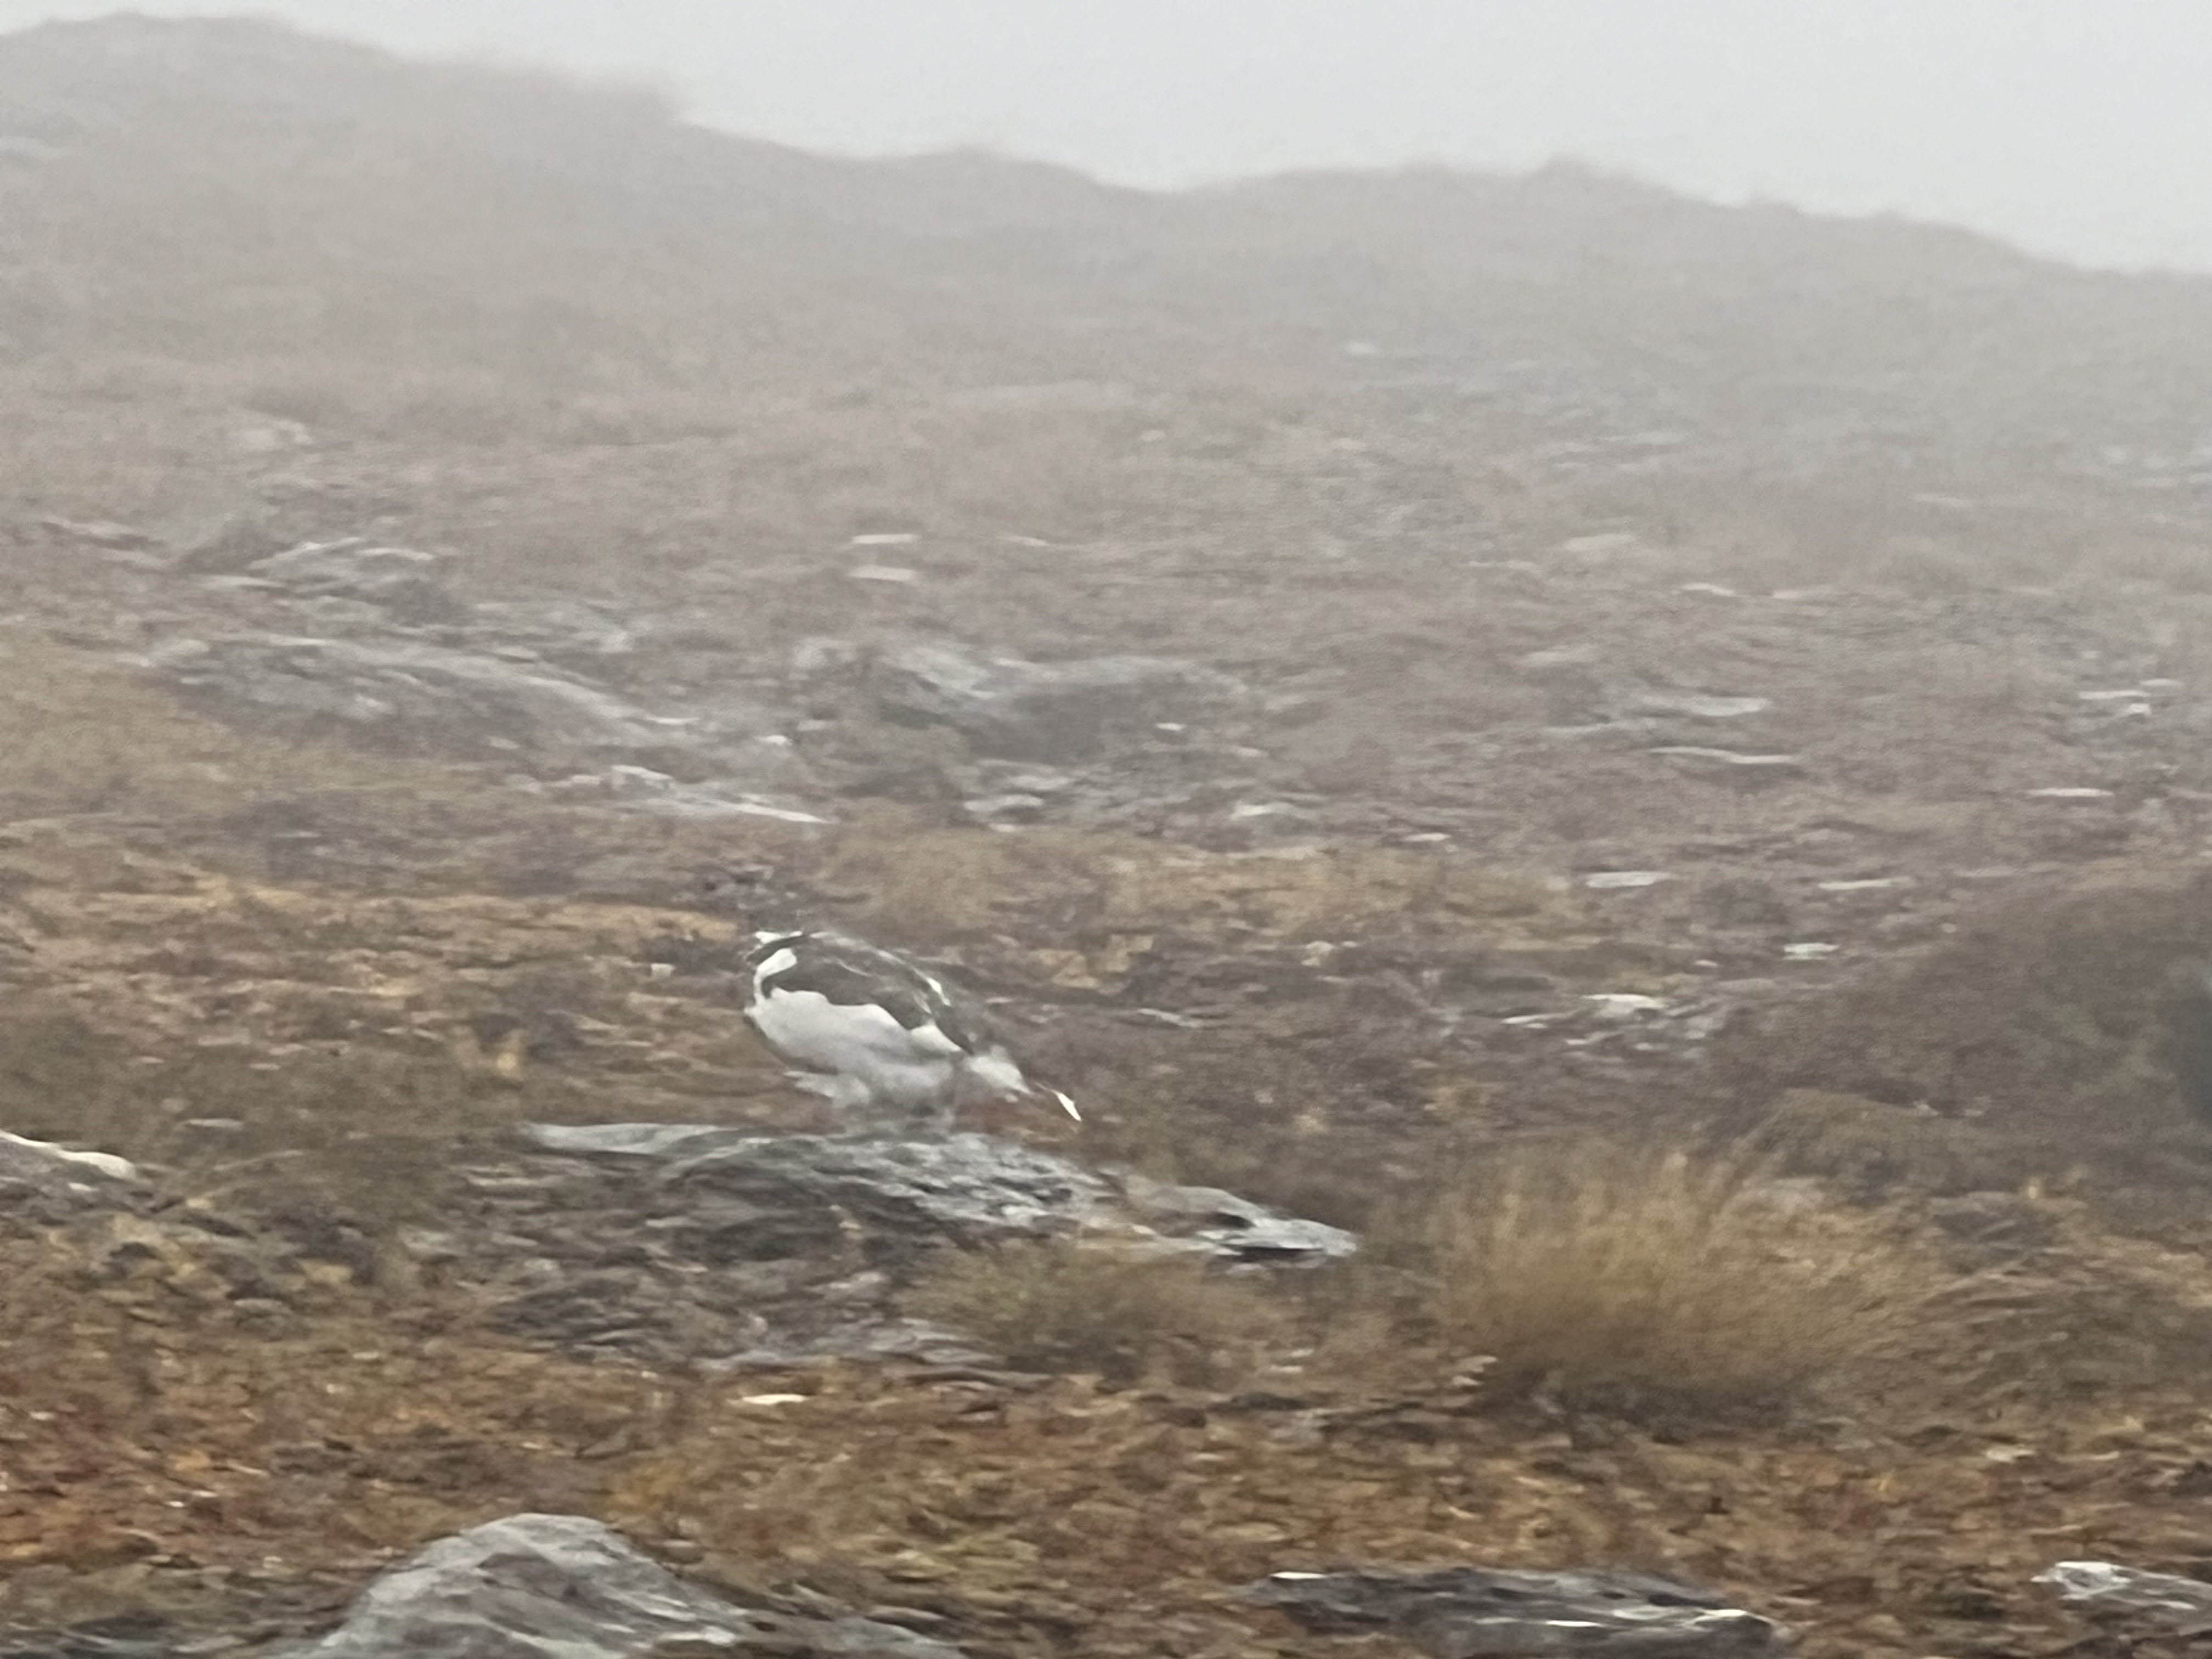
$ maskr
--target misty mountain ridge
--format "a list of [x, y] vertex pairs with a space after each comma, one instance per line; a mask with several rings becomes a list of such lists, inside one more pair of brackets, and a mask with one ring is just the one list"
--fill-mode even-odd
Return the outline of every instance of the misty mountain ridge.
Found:
[[653, 94], [513, 69], [420, 62], [264, 22], [123, 17], [40, 26], [0, 39], [0, 353], [27, 363], [134, 351], [204, 362], [312, 357], [476, 370], [555, 397], [605, 389], [816, 390], [844, 383], [925, 390], [1103, 378], [1149, 391], [1222, 384], [1518, 399], [1567, 410], [1586, 395], [1626, 399], [1650, 421], [1746, 436], [1842, 420], [1903, 447], [1969, 454], [2083, 442], [2189, 446], [2212, 374], [2212, 279], [2090, 273], [2032, 258], [1972, 233], [1890, 220], [1831, 220], [1777, 206], [1720, 207], [1570, 165], [1510, 178], [1436, 168], [1289, 175], [1166, 195], [1111, 187], [1057, 167], [969, 153], [881, 161], [836, 160], [690, 125]]

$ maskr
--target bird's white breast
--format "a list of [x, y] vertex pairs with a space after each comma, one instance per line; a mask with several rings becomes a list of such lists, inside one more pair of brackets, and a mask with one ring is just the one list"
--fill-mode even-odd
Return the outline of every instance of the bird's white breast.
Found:
[[961, 1051], [933, 1026], [928, 1037], [906, 1029], [885, 1008], [872, 1004], [838, 1004], [812, 990], [770, 990], [757, 997], [747, 1012], [765, 1039], [793, 1059], [834, 1069], [874, 1060], [942, 1060]]

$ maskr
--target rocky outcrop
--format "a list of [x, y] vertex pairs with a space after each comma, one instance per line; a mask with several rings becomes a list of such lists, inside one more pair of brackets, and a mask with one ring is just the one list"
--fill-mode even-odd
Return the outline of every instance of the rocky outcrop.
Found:
[[2033, 1579], [2100, 1623], [2131, 1628], [2142, 1635], [2199, 1639], [2212, 1635], [2212, 1583], [2172, 1574], [2151, 1571], [2097, 1560], [2069, 1560], [2057, 1563]]
[[686, 721], [657, 718], [612, 694], [539, 664], [409, 641], [259, 635], [175, 641], [155, 654], [151, 665], [182, 690], [235, 709], [257, 711], [271, 719], [334, 720], [431, 748], [464, 751], [487, 748], [643, 750], [676, 746]]
[[437, 581], [437, 556], [417, 550], [374, 545], [357, 538], [323, 543], [307, 542], [254, 562], [246, 568], [252, 576], [302, 597], [337, 597], [380, 606], [401, 615], [424, 620], [457, 616], [462, 610]]
[[0, 1131], [0, 1226], [13, 1230], [47, 1227], [106, 1212], [128, 1212], [141, 1206], [148, 1193], [138, 1170], [126, 1160], [108, 1153], [77, 1151]]
[[490, 1291], [508, 1332], [566, 1350], [768, 1364], [898, 1356], [965, 1364], [986, 1358], [968, 1338], [901, 1317], [899, 1293], [946, 1249], [1067, 1238], [1127, 1250], [1207, 1257], [1231, 1269], [1316, 1262], [1352, 1253], [1357, 1242], [1340, 1230], [1279, 1213], [1218, 1189], [1174, 1187], [1120, 1171], [1094, 1170], [1021, 1144], [975, 1133], [916, 1142], [835, 1135], [773, 1135], [696, 1125], [535, 1126], [536, 1156], [471, 1173], [481, 1206], [466, 1225], [410, 1236], [416, 1254]]
[[1383, 1571], [1278, 1573], [1244, 1589], [1246, 1601], [1280, 1610], [1308, 1631], [1348, 1635], [1395, 1633], [1435, 1659], [1522, 1659], [1550, 1655], [1634, 1656], [1634, 1659], [1744, 1659], [1787, 1651], [1789, 1638], [1782, 1627], [1714, 1594], [1661, 1578], [1613, 1571], [1526, 1572], [1456, 1566], [1428, 1571]]
[[1066, 764], [1095, 757], [1115, 735], [1138, 731], [1160, 721], [1182, 720], [1232, 695], [1237, 688], [1227, 677], [1190, 662], [1144, 656], [1120, 655], [1049, 663], [975, 653], [949, 643], [916, 642], [889, 650], [872, 669], [870, 683], [883, 717], [896, 722], [945, 725], [962, 732], [978, 756]]
[[683, 1581], [596, 1520], [568, 1515], [525, 1514], [493, 1521], [433, 1543], [384, 1573], [358, 1596], [338, 1628], [310, 1644], [287, 1649], [282, 1659], [383, 1659], [398, 1653], [435, 1659], [637, 1659], [679, 1652], [738, 1656], [839, 1655], [843, 1659], [958, 1659], [960, 1650], [889, 1623], [859, 1616], [814, 1617], [735, 1605]]

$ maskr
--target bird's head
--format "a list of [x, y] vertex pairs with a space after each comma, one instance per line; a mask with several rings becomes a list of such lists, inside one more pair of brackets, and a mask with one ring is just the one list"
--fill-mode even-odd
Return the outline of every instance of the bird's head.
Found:
[[990, 1095], [1001, 1099], [1020, 1098], [1051, 1102], [1077, 1122], [1082, 1121], [1081, 1113], [1066, 1093], [1030, 1080], [1004, 1048], [994, 1045], [978, 1054], [968, 1063], [968, 1072]]

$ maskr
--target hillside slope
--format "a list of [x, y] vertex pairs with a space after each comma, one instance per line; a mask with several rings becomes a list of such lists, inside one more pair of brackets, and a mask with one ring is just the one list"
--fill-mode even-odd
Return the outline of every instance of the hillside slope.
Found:
[[256, 22], [116, 19], [39, 27], [0, 40], [0, 338], [19, 357], [131, 349], [208, 359], [309, 354], [474, 366], [538, 386], [966, 384], [1105, 376], [1162, 387], [1223, 378], [1304, 389], [1418, 386], [1481, 403], [1541, 387], [1564, 421], [1590, 399], [1625, 401], [1641, 419], [1744, 434], [1850, 427], [1859, 448], [1981, 457], [2063, 444], [2189, 447], [2212, 371], [2212, 281], [2079, 273], [1954, 229], [1712, 206], [1565, 167], [1512, 179], [1436, 170], [1296, 176], [1167, 197], [1109, 188], [1061, 170], [968, 155], [875, 163], [831, 160], [690, 126], [653, 96], [508, 70], [418, 63]]

